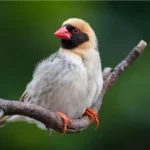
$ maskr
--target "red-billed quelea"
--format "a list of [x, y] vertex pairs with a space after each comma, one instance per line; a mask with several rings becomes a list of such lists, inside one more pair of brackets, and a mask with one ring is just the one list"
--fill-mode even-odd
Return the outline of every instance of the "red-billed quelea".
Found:
[[[88, 23], [80, 19], [75, 18], [71, 18], [64, 22], [61, 28], [53, 34], [59, 38], [60, 38], [60, 47], [58, 51], [41, 62], [39, 63], [34, 72], [32, 81], [28, 85], [21, 99], [22, 102], [27, 103], [38, 105], [49, 110], [57, 113], [62, 120], [64, 124], [64, 131], [66, 133], [67, 123], [72, 125], [72, 119], [76, 119], [80, 117], [84, 114], [88, 115], [92, 120], [96, 121], [96, 125], [98, 126], [98, 116], [96, 112], [90, 108], [97, 99], [101, 92], [103, 84], [100, 55], [99, 56], [97, 39], [95, 33], [92, 29]], [[7, 124], [8, 122], [23, 121], [34, 122], [41, 127], [45, 127], [43, 124], [30, 118], [18, 115], [12, 116], [7, 116], [3, 118], [0, 122], [1, 125]]]

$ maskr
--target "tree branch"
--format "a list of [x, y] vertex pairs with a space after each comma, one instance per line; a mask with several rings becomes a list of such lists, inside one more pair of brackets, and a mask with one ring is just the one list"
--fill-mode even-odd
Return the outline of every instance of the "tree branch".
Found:
[[[43, 123], [48, 128], [50, 128], [60, 132], [63, 132], [63, 125], [61, 119], [54, 113], [48, 110], [41, 107], [30, 104], [22, 103], [23, 102], [12, 101], [0, 99], [0, 110], [1, 108], [4, 112], [4, 115], [22, 115], [27, 116], [31, 118], [35, 119]], [[98, 99], [95, 103], [92, 108], [97, 112], [98, 112], [101, 106], [103, 98], [104, 95], [113, 84], [117, 81], [120, 76], [125, 70], [127, 68], [133, 63], [144, 50], [147, 45], [145, 41], [144, 43], [143, 39], [129, 54], [128, 56], [113, 69], [109, 68], [104, 69], [103, 73], [104, 83], [103, 89]], [[70, 134], [73, 133], [78, 133], [82, 131], [88, 127], [92, 122], [87, 116], [82, 116], [81, 118], [74, 120], [73, 121], [73, 125], [71, 129], [69, 128], [68, 128], [66, 133]]]

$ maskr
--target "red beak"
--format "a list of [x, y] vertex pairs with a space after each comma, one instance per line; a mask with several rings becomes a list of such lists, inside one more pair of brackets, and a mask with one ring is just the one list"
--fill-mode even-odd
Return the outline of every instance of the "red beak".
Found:
[[61, 39], [71, 40], [69, 39], [71, 39], [71, 35], [68, 30], [67, 30], [65, 26], [61, 28], [54, 33], [54, 35]]

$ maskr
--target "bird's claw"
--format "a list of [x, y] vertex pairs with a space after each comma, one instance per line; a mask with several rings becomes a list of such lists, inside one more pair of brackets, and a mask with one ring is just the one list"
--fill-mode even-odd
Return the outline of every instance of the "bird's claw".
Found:
[[98, 115], [95, 111], [95, 110], [89, 108], [87, 109], [86, 109], [85, 113], [88, 117], [89, 115], [89, 118], [93, 120], [94, 122], [95, 120], [96, 126], [97, 129], [99, 125]]
[[67, 129], [67, 126], [68, 124], [70, 129], [72, 126], [72, 120], [69, 118], [64, 114], [60, 112], [57, 112], [57, 114], [63, 121], [63, 127], [64, 125], [63, 130], [63, 134], [65, 134]]

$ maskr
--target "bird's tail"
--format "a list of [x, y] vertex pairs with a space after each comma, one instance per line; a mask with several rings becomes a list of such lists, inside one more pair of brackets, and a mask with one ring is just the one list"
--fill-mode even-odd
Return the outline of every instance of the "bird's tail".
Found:
[[0, 120], [0, 128], [3, 127], [9, 123], [12, 122], [25, 121], [25, 117], [20, 115], [14, 115], [12, 116], [6, 116], [1, 119]]
[[0, 128], [6, 125], [7, 123], [8, 118], [10, 118], [10, 116], [6, 116], [1, 119], [0, 120]]
[[14, 115], [12, 116], [7, 116], [3, 117], [0, 121], [0, 128], [3, 127], [9, 123], [14, 122], [18, 122], [25, 121], [29, 123], [35, 123], [38, 127], [42, 129], [46, 129], [45, 125], [40, 122], [35, 120], [28, 117], [23, 116], [19, 115]]

